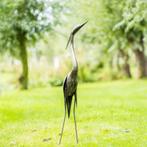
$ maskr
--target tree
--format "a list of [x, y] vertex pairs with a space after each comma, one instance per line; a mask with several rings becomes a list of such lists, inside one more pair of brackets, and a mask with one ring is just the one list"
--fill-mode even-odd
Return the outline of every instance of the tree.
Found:
[[123, 29], [125, 36], [127, 40], [128, 44], [130, 44], [130, 48], [129, 49], [135, 54], [137, 65], [138, 73], [138, 77], [141, 78], [147, 76], [147, 72], [146, 69], [147, 65], [146, 61], [145, 50], [146, 50], [144, 42], [145, 38], [147, 23], [147, 2], [143, 0], [127, 0], [126, 4], [123, 10], [123, 17], [121, 21], [117, 24], [116, 23], [115, 29], [116, 27], [118, 31], [121, 29]]
[[[135, 53], [137, 63], [138, 75], [139, 78], [146, 76], [146, 70], [145, 70], [147, 66], [146, 61], [145, 50], [146, 50], [144, 42], [145, 41], [147, 22], [147, 2], [144, 0], [124, 0], [120, 1], [114, 0], [108, 1], [110, 0], [101, 0], [97, 1], [91, 0], [84, 1], [84, 0], [78, 1], [73, 1], [74, 9], [71, 8], [72, 12], [80, 20], [84, 19], [89, 20], [89, 26], [87, 30], [87, 33], [83, 35], [84, 39], [83, 40], [92, 44], [100, 44], [101, 48], [104, 52], [104, 54], [108, 53], [108, 57], [111, 62], [109, 63], [113, 63], [113, 60], [118, 61], [120, 60], [115, 60], [115, 57], [123, 59], [123, 64], [122, 68], [123, 72], [127, 77], [131, 77], [130, 66], [130, 62], [129, 60], [131, 55]], [[98, 52], [99, 53], [100, 48], [99, 47]], [[118, 62], [116, 65], [120, 64]]]
[[[119, 61], [114, 58], [122, 57], [121, 58], [121, 60], [124, 60], [123, 64], [125, 64], [123, 66], [119, 66], [124, 74], [126, 76], [130, 78], [131, 76], [129, 61], [129, 56], [127, 50], [125, 49], [127, 45], [126, 46], [126, 41], [125, 36], [123, 32], [123, 30], [117, 31], [113, 29], [116, 24], [122, 20], [122, 14], [125, 3], [125, 1], [124, 0], [120, 1], [112, 0], [113, 1], [105, 0], [98, 0], [100, 1], [88, 0], [89, 1], [80, 0], [80, 2], [75, 1], [74, 5], [75, 5], [73, 12], [71, 13], [76, 12], [76, 19], [79, 16], [84, 19], [89, 20], [89, 26], [87, 30], [88, 33], [84, 34], [82, 40], [83, 40], [91, 44], [96, 44], [102, 47], [97, 49], [98, 53], [98, 54], [102, 53], [101, 57], [107, 55], [107, 61], [104, 61], [110, 63], [111, 68], [114, 67], [111, 63], [115, 62], [113, 61]], [[119, 62], [114, 64], [116, 65], [120, 63]], [[82, 9], [78, 8], [82, 6]], [[120, 55], [121, 53], [121, 56], [117, 56]]]
[[1, 1], [1, 8], [0, 13], [1, 11], [0, 25], [1, 23], [0, 32], [0, 37], [1, 41], [0, 45], [2, 49], [5, 53], [6, 49], [10, 51], [10, 53], [18, 57], [20, 60], [22, 64], [22, 74], [19, 79], [23, 89], [27, 89], [28, 87], [28, 64], [27, 45], [31, 45], [37, 41], [40, 37], [42, 37], [43, 33], [51, 30], [52, 25], [58, 24], [58, 22], [59, 22], [57, 18], [59, 15], [59, 11], [61, 11], [62, 7], [58, 1], [54, 2], [53, 1], [39, 0], [22, 0], [10, 2], [12, 1]]

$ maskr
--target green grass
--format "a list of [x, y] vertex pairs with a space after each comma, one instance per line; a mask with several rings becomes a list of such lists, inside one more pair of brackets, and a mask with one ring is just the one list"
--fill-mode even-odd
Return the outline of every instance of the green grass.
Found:
[[[83, 147], [143, 147], [147, 146], [147, 80], [137, 81], [129, 81], [124, 81], [105, 82], [90, 84], [83, 84], [79, 85], [78, 90], [77, 122], [79, 135], [79, 144], [76, 146]], [[62, 88], [54, 88], [48, 87], [46, 88], [41, 88], [31, 89], [28, 91], [7, 91], [0, 94], [0, 147], [10, 147], [8, 146], [17, 147], [51, 147], [58, 146], [59, 135], [63, 118], [64, 110]], [[73, 118], [71, 114], [71, 118], [66, 120], [64, 133], [61, 147], [71, 147], [76, 145], [74, 127]]]

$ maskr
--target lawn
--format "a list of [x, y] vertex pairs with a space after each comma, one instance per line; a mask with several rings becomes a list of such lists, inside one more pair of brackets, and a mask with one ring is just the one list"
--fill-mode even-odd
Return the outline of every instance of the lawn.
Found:
[[[77, 113], [77, 121], [79, 136], [79, 144], [76, 146], [83, 147], [147, 147], [147, 80], [123, 80], [125, 81], [104, 82], [89, 84], [79, 84], [78, 91], [78, 107], [76, 111]], [[0, 95], [0, 147], [51, 147], [58, 146], [59, 135], [63, 118], [64, 111], [63, 102], [63, 96], [61, 87], [54, 88], [50, 87], [44, 88], [37, 88], [26, 91], [22, 91], [18, 90], [1, 92]], [[71, 118], [66, 120], [62, 143], [60, 147], [71, 147], [76, 145], [73, 116], [71, 114]]]

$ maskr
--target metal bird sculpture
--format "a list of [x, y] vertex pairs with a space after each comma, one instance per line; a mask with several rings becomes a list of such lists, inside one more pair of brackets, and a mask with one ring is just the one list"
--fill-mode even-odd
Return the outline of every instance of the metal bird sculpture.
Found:
[[74, 46], [74, 37], [75, 35], [87, 22], [84, 23], [75, 27], [71, 33], [69, 38], [67, 44], [66, 48], [68, 48], [69, 45], [71, 45], [71, 49], [73, 62], [73, 67], [71, 72], [69, 72], [64, 81], [63, 85], [64, 101], [64, 106], [65, 110], [64, 117], [63, 121], [62, 128], [60, 135], [59, 144], [61, 143], [64, 127], [66, 115], [66, 113], [68, 114], [68, 118], [70, 118], [70, 114], [72, 101], [73, 96], [74, 96], [74, 100], [73, 113], [75, 126], [76, 140], [77, 144], [78, 142], [78, 136], [76, 120], [75, 107], [76, 105], [77, 107], [77, 88], [78, 80], [77, 82], [78, 70], [78, 64], [75, 53]]

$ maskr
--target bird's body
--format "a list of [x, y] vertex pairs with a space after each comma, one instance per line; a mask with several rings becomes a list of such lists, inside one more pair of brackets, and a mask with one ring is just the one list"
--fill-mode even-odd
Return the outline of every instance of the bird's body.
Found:
[[[66, 77], [64, 81], [63, 88], [64, 98], [65, 106], [67, 110], [68, 115], [68, 119], [70, 117], [70, 113], [72, 101], [74, 95], [76, 95], [77, 90], [77, 86], [78, 82], [77, 79], [78, 71], [79, 70], [75, 69], [71, 71]], [[77, 103], [77, 99], [75, 99], [76, 105]]]
[[62, 135], [63, 135], [64, 125], [66, 116], [66, 112], [68, 115], [68, 119], [70, 116], [71, 107], [73, 98], [74, 96], [74, 100], [73, 113], [75, 125], [76, 138], [77, 144], [78, 142], [78, 137], [76, 121], [75, 108], [75, 107], [77, 104], [77, 91], [78, 79], [77, 81], [78, 73], [78, 63], [77, 61], [75, 52], [74, 47], [74, 35], [79, 31], [77, 30], [81, 30], [79, 29], [84, 26], [87, 22], [84, 23], [74, 28], [70, 35], [70, 36], [66, 47], [66, 49], [71, 42], [72, 59], [73, 63], [73, 67], [70, 73], [69, 72], [65, 79], [63, 85], [64, 100], [64, 104], [65, 110], [63, 123], [61, 132], [60, 137], [59, 144], [61, 143]]

